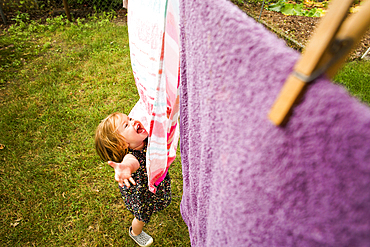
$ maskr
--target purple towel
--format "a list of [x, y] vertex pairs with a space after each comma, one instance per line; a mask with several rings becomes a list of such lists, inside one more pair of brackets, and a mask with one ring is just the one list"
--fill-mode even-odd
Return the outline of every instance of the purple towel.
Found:
[[181, 150], [184, 182], [181, 210], [184, 221], [188, 225], [192, 246], [370, 246], [370, 109], [348, 94], [346, 90], [324, 78], [319, 79], [309, 87], [300, 105], [296, 107], [286, 127], [276, 127], [268, 120], [267, 115], [283, 84], [299, 56], [297, 52], [287, 47], [285, 43], [226, 0], [181, 0], [181, 40], [182, 44], [181, 71]]

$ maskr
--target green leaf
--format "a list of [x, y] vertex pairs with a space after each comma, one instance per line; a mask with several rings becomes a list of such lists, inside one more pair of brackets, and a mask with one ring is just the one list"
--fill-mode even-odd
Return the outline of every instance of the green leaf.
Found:
[[303, 4], [295, 4], [294, 9], [297, 13], [302, 13], [303, 8]]
[[274, 4], [270, 4], [267, 8], [268, 10], [277, 12], [281, 12], [281, 10], [285, 5], [285, 3], [286, 5], [285, 0], [282, 0], [278, 1], [278, 2]]
[[280, 4], [276, 3], [277, 4], [272, 4], [267, 7], [267, 9], [271, 11], [280, 12], [282, 7]]
[[322, 11], [321, 9], [313, 8], [315, 9], [311, 9], [308, 13], [307, 12], [305, 16], [312, 17], [320, 17], [322, 12]]
[[320, 17], [322, 15], [323, 11], [321, 8], [317, 8], [319, 9], [316, 9], [316, 12], [315, 17]]
[[316, 9], [311, 9], [308, 13], [307, 12], [305, 16], [312, 17], [315, 15], [316, 11]]
[[292, 4], [287, 4], [281, 9], [281, 13], [282, 13], [286, 15], [294, 15], [295, 11], [294, 10], [294, 5]]

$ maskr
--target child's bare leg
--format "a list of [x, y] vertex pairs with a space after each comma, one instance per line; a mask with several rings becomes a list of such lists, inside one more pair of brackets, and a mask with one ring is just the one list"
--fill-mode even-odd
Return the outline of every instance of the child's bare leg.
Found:
[[145, 224], [145, 223], [135, 218], [134, 218], [132, 222], [132, 235], [136, 236], [140, 234], [141, 233], [143, 228]]

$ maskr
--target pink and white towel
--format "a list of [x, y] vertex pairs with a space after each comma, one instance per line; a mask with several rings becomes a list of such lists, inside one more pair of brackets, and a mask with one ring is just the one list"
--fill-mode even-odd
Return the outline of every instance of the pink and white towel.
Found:
[[139, 93], [140, 99], [130, 113], [129, 116], [141, 121], [149, 134], [148, 140], [147, 157], [147, 167], [149, 186], [150, 191], [156, 193], [156, 187], [163, 179], [167, 173], [169, 166], [175, 160], [179, 136], [178, 120], [179, 112], [179, 96], [178, 92], [179, 78], [179, 9], [178, 0], [135, 0], [128, 3], [128, 26], [131, 62], [136, 85]]

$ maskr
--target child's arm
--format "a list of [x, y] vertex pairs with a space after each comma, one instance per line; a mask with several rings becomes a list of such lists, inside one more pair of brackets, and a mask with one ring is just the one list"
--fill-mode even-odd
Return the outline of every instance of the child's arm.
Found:
[[121, 163], [111, 162], [113, 161], [108, 161], [109, 165], [114, 168], [115, 172], [115, 179], [119, 184], [122, 188], [123, 184], [124, 183], [129, 189], [130, 185], [129, 181], [130, 182], [134, 185], [136, 185], [136, 183], [132, 177], [131, 178], [131, 174], [135, 172], [140, 166], [139, 161], [131, 154], [127, 154], [124, 158]]

